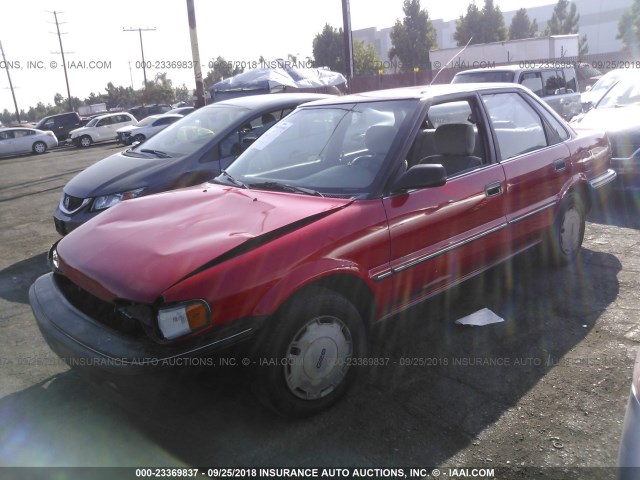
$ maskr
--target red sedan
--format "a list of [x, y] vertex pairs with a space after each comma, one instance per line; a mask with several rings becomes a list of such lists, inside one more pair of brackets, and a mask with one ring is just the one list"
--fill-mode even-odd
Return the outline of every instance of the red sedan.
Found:
[[88, 222], [53, 246], [50, 255], [53, 272], [38, 279], [30, 289], [30, 302], [40, 328], [52, 349], [69, 363], [130, 374], [210, 356], [224, 346], [243, 340], [254, 341], [256, 384], [262, 400], [282, 414], [305, 415], [326, 408], [346, 392], [365, 353], [368, 327], [541, 243], [541, 254], [556, 264], [572, 262], [579, 253], [593, 192], [614, 180], [608, 138], [601, 132], [576, 132], [529, 91], [516, 85], [462, 84], [392, 90], [326, 99], [302, 106], [263, 135], [212, 183], [124, 202]]

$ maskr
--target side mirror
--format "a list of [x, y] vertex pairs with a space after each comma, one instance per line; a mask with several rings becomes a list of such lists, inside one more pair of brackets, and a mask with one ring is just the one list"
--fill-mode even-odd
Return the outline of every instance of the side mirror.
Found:
[[396, 180], [392, 186], [392, 191], [396, 192], [414, 189], [437, 187], [445, 184], [447, 177], [445, 168], [439, 164], [419, 164], [412, 167], [405, 172]]

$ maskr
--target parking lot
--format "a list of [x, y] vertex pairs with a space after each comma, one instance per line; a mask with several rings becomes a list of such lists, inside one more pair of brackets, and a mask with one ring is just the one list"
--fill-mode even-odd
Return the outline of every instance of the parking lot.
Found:
[[[361, 368], [359, 381], [346, 398], [330, 410], [309, 419], [293, 421], [276, 417], [253, 398], [243, 366], [217, 366], [184, 374], [139, 379], [137, 389], [116, 390], [105, 384], [96, 384], [69, 370], [49, 349], [38, 330], [28, 304], [28, 288], [38, 276], [48, 271], [45, 253], [58, 238], [51, 218], [65, 183], [84, 168], [122, 147], [111, 144], [84, 149], [62, 148], [44, 154], [0, 159], [0, 466], [77, 466], [312, 467], [495, 468], [503, 478], [612, 478], [634, 361], [640, 340], [640, 217], [629, 201], [619, 197], [593, 211], [588, 220], [583, 251], [575, 267], [555, 270], [542, 266], [537, 251], [527, 252], [506, 266], [497, 268], [381, 324], [370, 338], [372, 366]], [[481, 327], [456, 326], [455, 320], [485, 307], [503, 317], [505, 322]]]

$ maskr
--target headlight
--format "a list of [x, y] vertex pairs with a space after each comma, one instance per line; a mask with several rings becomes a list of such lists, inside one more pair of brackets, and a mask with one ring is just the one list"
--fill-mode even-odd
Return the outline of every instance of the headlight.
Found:
[[204, 300], [196, 300], [174, 306], [160, 309], [158, 312], [158, 325], [163, 335], [166, 339], [171, 340], [186, 335], [202, 328], [210, 324], [211, 318], [209, 305]]
[[131, 191], [108, 195], [96, 197], [93, 203], [92, 210], [100, 210], [109, 208], [124, 200], [135, 198], [141, 195], [144, 189], [145, 188], [139, 188]]

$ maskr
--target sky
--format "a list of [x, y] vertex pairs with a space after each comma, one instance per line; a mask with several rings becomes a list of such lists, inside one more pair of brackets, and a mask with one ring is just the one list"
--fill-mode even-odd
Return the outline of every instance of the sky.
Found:
[[[175, 86], [195, 87], [194, 74], [188, 63], [192, 60], [187, 13], [186, 0], [110, 0], [106, 2], [71, 0], [21, 0], [11, 2], [11, 9], [5, 8], [0, 19], [0, 37], [19, 108], [25, 111], [39, 101], [52, 104], [56, 92], [66, 97], [66, 87], [53, 11], [57, 12], [67, 64], [71, 95], [83, 99], [92, 92], [103, 93], [107, 83], [141, 88], [143, 84], [139, 32], [127, 32], [122, 29], [156, 28], [142, 33], [145, 61], [152, 64], [146, 71], [148, 81], [164, 71]], [[295, 55], [301, 60], [312, 55], [312, 40], [327, 23], [335, 27], [342, 27], [342, 0], [281, 0], [274, 2], [259, 0], [194, 0], [198, 33], [198, 42], [203, 75], [209, 70], [209, 62], [221, 55], [228, 61], [254, 63], [262, 56], [269, 60]], [[389, 27], [403, 17], [402, 0], [350, 0], [352, 29]], [[421, 6], [427, 10], [431, 19], [454, 19], [465, 13], [470, 0], [422, 1]], [[0, 110], [15, 111], [4, 63], [0, 59]], [[503, 12], [554, 3], [554, 0], [494, 0]], [[475, 0], [480, 8], [484, 0]]]

